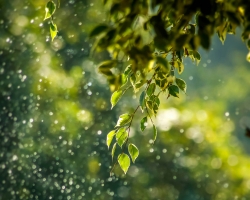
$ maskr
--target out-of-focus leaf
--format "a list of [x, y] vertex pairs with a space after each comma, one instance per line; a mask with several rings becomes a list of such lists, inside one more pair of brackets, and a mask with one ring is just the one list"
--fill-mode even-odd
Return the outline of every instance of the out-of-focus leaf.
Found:
[[147, 121], [147, 117], [146, 115], [144, 118], [143, 117], [141, 121], [140, 124], [141, 131], [144, 131], [146, 127]]
[[153, 125], [153, 132], [154, 130], [153, 135], [153, 140], [155, 143], [155, 141], [157, 137], [157, 130], [155, 125]]
[[168, 62], [165, 58], [161, 57], [157, 56], [159, 57], [156, 57], [156, 59], [157, 63], [161, 65], [163, 70], [167, 73], [171, 72], [170, 71], [170, 67]]
[[139, 155], [139, 151], [137, 147], [133, 144], [129, 144], [128, 149], [128, 150], [133, 162], [134, 163], [136, 159]]
[[109, 27], [106, 25], [99, 25], [95, 27], [91, 32], [89, 36], [92, 37], [96, 36], [106, 31], [106, 29], [107, 31]]
[[143, 91], [140, 96], [139, 101], [142, 111], [143, 110], [145, 105], [145, 98], [146, 94], [145, 91]]
[[130, 165], [130, 159], [128, 155], [124, 153], [123, 153], [119, 155], [118, 158], [118, 162], [121, 168], [125, 174], [126, 174]]
[[151, 83], [148, 88], [147, 91], [147, 95], [150, 96], [155, 92], [156, 84], [155, 83]]
[[112, 148], [112, 153], [111, 151], [112, 159], [112, 161], [115, 153], [115, 152], [117, 144], [118, 143], [115, 143]]
[[114, 136], [116, 133], [116, 132], [117, 131], [114, 130], [110, 131], [107, 135], [106, 144], [107, 142], [108, 149], [112, 141]]
[[45, 20], [51, 17], [54, 13], [56, 9], [56, 5], [53, 1], [49, 1], [46, 5], [45, 10], [46, 14], [45, 12], [45, 16], [44, 20]]
[[120, 115], [117, 123], [115, 127], [118, 127], [123, 126], [127, 124], [131, 121], [131, 115], [126, 113], [127, 114], [124, 114]]

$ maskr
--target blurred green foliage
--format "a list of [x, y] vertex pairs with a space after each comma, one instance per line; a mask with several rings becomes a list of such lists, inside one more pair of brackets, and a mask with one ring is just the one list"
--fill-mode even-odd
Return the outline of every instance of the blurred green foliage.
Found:
[[[239, 48], [233, 50], [231, 54], [225, 53], [229, 46], [237, 46], [239, 42], [229, 38], [225, 43], [225, 49], [215, 40], [211, 58], [203, 53], [203, 60], [198, 67], [186, 60], [186, 67], [190, 69], [181, 76], [187, 80], [189, 87], [186, 94], [181, 94], [178, 102], [165, 97], [161, 99], [162, 104], [155, 122], [158, 129], [158, 138], [153, 145], [153, 131], [150, 127], [141, 132], [139, 122], [143, 115], [137, 114], [131, 128], [131, 141], [136, 143], [140, 151], [140, 155], [129, 169], [126, 176], [119, 167], [114, 167], [114, 174], [109, 175], [112, 163], [106, 144], [106, 135], [115, 125], [120, 112], [132, 111], [138, 104], [137, 100], [132, 101], [125, 96], [114, 110], [110, 111], [111, 105], [109, 101], [111, 93], [105, 78], [98, 73], [96, 63], [110, 56], [106, 53], [100, 53], [88, 58], [93, 41], [88, 39], [88, 34], [96, 24], [106, 19], [101, 2], [97, 1], [68, 1], [58, 10], [54, 20], [60, 29], [56, 38], [51, 42], [48, 30], [50, 25], [44, 21], [44, 1], [0, 1], [0, 96], [0, 199], [6, 200], [25, 199], [121, 199], [169, 199], [194, 200], [207, 199], [220, 200], [235, 199], [246, 200], [250, 198], [249, 151], [249, 140], [245, 137], [243, 128], [250, 123], [249, 110], [250, 93], [248, 89], [250, 72], [245, 61], [245, 51]], [[220, 61], [226, 57], [225, 66]]]

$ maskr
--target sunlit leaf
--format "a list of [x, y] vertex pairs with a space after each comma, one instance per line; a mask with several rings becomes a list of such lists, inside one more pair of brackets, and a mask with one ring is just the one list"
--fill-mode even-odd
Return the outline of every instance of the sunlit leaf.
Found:
[[121, 128], [117, 131], [116, 135], [116, 139], [119, 146], [122, 147], [122, 146], [126, 141], [128, 137], [128, 133], [125, 128]]
[[124, 153], [123, 153], [119, 155], [118, 158], [118, 162], [121, 168], [125, 174], [126, 174], [130, 165], [130, 159], [128, 155]]
[[187, 86], [185, 81], [179, 78], [176, 78], [175, 80], [177, 85], [182, 91], [186, 92], [186, 90]]
[[112, 60], [106, 60], [108, 61], [103, 61], [103, 62], [99, 64], [99, 67], [98, 65], [99, 70], [104, 71], [105, 70], [109, 70], [114, 67], [116, 67], [114, 66], [118, 63], [116, 61]]
[[147, 95], [150, 96], [155, 92], [156, 84], [155, 83], [151, 83], [147, 90]]
[[56, 24], [52, 23], [50, 23], [50, 32], [52, 40], [53, 41], [56, 36], [58, 31], [57, 32], [57, 28]]
[[106, 144], [107, 142], [108, 149], [112, 141], [114, 136], [116, 133], [116, 132], [117, 131], [114, 130], [110, 131], [107, 135]]
[[128, 150], [133, 162], [134, 163], [136, 159], [139, 155], [139, 151], [137, 147], [133, 144], [129, 144], [128, 149]]
[[115, 91], [112, 95], [111, 98], [110, 102], [111, 100], [111, 105], [112, 105], [111, 109], [117, 104], [121, 97], [124, 93], [124, 91], [122, 90], [117, 90], [119, 91]]
[[247, 55], [247, 57], [246, 57], [248, 62], [250, 62], [250, 51]]
[[96, 36], [102, 33], [107, 30], [108, 30], [109, 27], [106, 25], [99, 25], [95, 27], [91, 32], [89, 36], [92, 37]]
[[197, 66], [198, 65], [201, 59], [201, 58], [200, 54], [196, 51], [193, 51], [193, 55], [196, 61]]
[[54, 13], [56, 9], [56, 5], [53, 1], [49, 1], [46, 5], [45, 10], [46, 14], [45, 12], [45, 16], [44, 20], [45, 20], [51, 17]]
[[170, 87], [169, 85], [168, 91], [169, 89], [169, 94], [175, 97], [179, 97], [179, 88], [175, 85], [171, 85]]
[[111, 151], [112, 159], [112, 161], [115, 153], [115, 152], [117, 144], [118, 143], [115, 143], [112, 148], [112, 153]]
[[142, 111], [144, 108], [145, 102], [145, 98], [146, 94], [145, 91], [143, 91], [140, 96], [139, 101]]
[[144, 118], [143, 117], [141, 121], [140, 124], [141, 131], [144, 131], [146, 127], [147, 123], [147, 117], [146, 115]]
[[153, 125], [153, 132], [154, 130], [153, 135], [153, 140], [155, 143], [155, 141], [157, 137], [157, 130], [155, 125]]
[[123, 126], [127, 124], [131, 121], [131, 115], [129, 114], [124, 114], [120, 115], [117, 123], [115, 127], [118, 127]]
[[125, 68], [124, 73], [124, 75], [127, 77], [132, 70], [131, 65], [129, 65]]

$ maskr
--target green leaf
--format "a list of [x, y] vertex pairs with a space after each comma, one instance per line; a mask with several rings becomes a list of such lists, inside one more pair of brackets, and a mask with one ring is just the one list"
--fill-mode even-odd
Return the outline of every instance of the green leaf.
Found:
[[193, 51], [193, 55], [196, 61], [197, 66], [198, 65], [201, 59], [201, 58], [200, 54], [196, 51]]
[[106, 25], [98, 25], [100, 26], [96, 26], [91, 32], [89, 36], [92, 37], [96, 36], [107, 30], [109, 27]]
[[107, 142], [108, 149], [112, 141], [114, 136], [116, 133], [116, 132], [117, 131], [114, 130], [110, 131], [107, 135], [106, 144]]
[[170, 87], [169, 85], [168, 91], [169, 89], [169, 94], [175, 97], [179, 97], [179, 88], [175, 85], [171, 85]]
[[54, 25], [53, 21], [50, 25], [50, 32], [52, 40], [53, 41], [56, 36], [58, 31], [57, 32], [57, 27], [55, 23]]
[[135, 85], [135, 89], [137, 90], [141, 88], [145, 83], [145, 80], [142, 80], [138, 81]]
[[56, 9], [56, 5], [53, 1], [49, 1], [46, 5], [45, 10], [46, 14], [45, 12], [45, 16], [44, 20], [45, 20], [51, 17], [54, 13]]
[[127, 124], [131, 121], [131, 115], [129, 114], [123, 114], [121, 115], [120, 115], [117, 123], [115, 127], [119, 127]]
[[160, 64], [165, 72], [168, 73], [170, 72], [170, 67], [168, 62], [165, 58], [161, 57], [157, 56], [159, 57], [156, 57], [156, 60], [158, 64]]
[[116, 91], [112, 94], [111, 98], [110, 102], [111, 100], [111, 105], [112, 105], [111, 109], [117, 104], [121, 97], [124, 93], [124, 91], [122, 90], [118, 90]]
[[127, 66], [124, 71], [124, 75], [127, 77], [130, 73], [132, 71], [131, 64]]
[[129, 144], [128, 149], [128, 150], [133, 162], [134, 163], [136, 159], [139, 155], [139, 151], [137, 147], [133, 144]]
[[143, 91], [140, 96], [139, 101], [142, 111], [143, 110], [145, 105], [145, 98], [146, 94], [145, 91]]
[[112, 156], [112, 161], [115, 153], [115, 152], [117, 144], [116, 142], [113, 146], [111, 154]]
[[112, 60], [108, 60], [106, 61], [102, 61], [104, 62], [100, 63], [98, 67], [100, 71], [110, 70], [111, 68], [116, 67], [114, 66], [118, 63], [116, 61]]
[[155, 141], [157, 137], [157, 130], [155, 125], [153, 125], [153, 132], [154, 130], [153, 140], [155, 143]]
[[250, 62], [250, 51], [247, 55], [247, 61]]
[[144, 131], [146, 127], [147, 121], [147, 116], [143, 118], [142, 119], [141, 121], [140, 124], [141, 131]]
[[179, 74], [180, 74], [184, 71], [184, 67], [183, 63], [179, 61], [175, 61], [174, 63], [174, 67], [177, 68]]
[[186, 93], [187, 86], [185, 81], [179, 78], [176, 78], [175, 80], [177, 85], [180, 89]]
[[119, 155], [118, 158], [118, 162], [121, 168], [125, 174], [126, 174], [130, 165], [130, 159], [128, 155], [124, 153], [123, 153]]
[[119, 146], [122, 147], [122, 146], [126, 141], [128, 137], [128, 133], [125, 128], [121, 128], [117, 131], [116, 135], [116, 139]]
[[150, 96], [155, 92], [156, 84], [155, 83], [151, 83], [147, 90], [147, 95]]

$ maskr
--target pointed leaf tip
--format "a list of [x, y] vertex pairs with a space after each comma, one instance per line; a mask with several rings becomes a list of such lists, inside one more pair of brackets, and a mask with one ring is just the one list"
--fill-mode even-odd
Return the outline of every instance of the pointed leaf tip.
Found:
[[134, 163], [136, 159], [139, 155], [139, 151], [137, 147], [133, 144], [129, 144], [128, 149], [128, 150], [133, 162]]
[[130, 164], [130, 159], [128, 155], [124, 153], [123, 153], [119, 155], [118, 158], [118, 162], [121, 168], [125, 174], [126, 174], [129, 168]]

